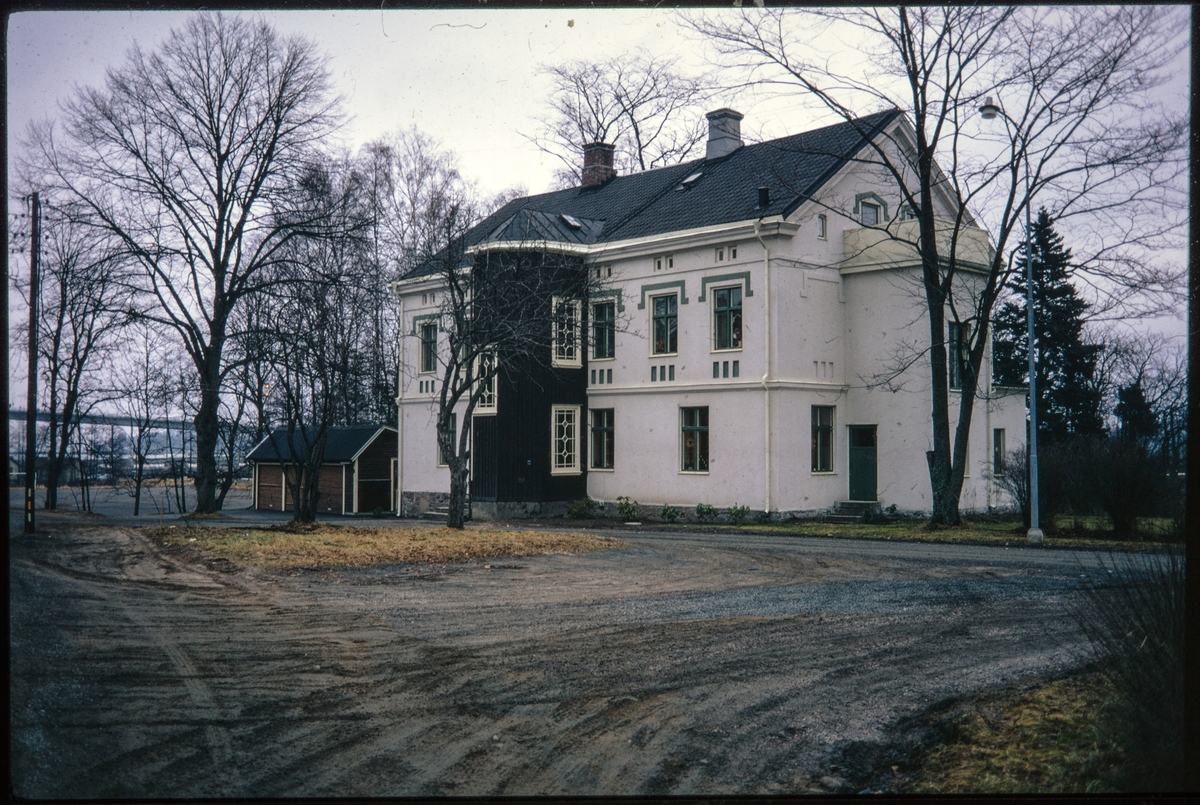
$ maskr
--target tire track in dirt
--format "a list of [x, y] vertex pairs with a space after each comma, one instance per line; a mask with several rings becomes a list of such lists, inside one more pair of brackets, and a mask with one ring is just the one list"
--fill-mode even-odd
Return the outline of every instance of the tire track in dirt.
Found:
[[41, 544], [13, 539], [14, 772], [27, 796], [254, 796], [258, 797], [588, 794], [715, 794], [803, 792], [851, 750], [870, 758], [900, 747], [889, 726], [936, 702], [1065, 667], [1079, 638], [1060, 613], [1066, 575], [1035, 580], [1017, 564], [951, 563], [790, 553], [786, 543], [725, 547], [702, 541], [649, 543], [596, 555], [527, 557], [490, 570], [473, 562], [439, 569], [408, 567], [284, 574], [206, 569], [183, 554], [163, 554], [132, 531], [67, 529]]

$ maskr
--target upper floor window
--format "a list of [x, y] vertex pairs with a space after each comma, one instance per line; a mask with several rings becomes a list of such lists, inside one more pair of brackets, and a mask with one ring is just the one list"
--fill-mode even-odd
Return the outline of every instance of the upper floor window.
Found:
[[819, 239], [827, 239], [827, 215], [823, 213], [817, 215], [817, 235]]
[[668, 270], [673, 268], [673, 255], [662, 255], [654, 258], [653, 264], [654, 266], [654, 271], [659, 271]]
[[653, 354], [657, 355], [677, 353], [677, 325], [677, 296], [673, 294], [665, 296], [652, 297], [653, 339]]
[[1005, 475], [1005, 429], [1001, 428], [997, 428], [993, 430], [993, 472], [994, 476], [999, 477]]
[[715, 261], [719, 263], [729, 260], [735, 260], [737, 257], [737, 244], [722, 246], [715, 247]]
[[615, 302], [606, 302], [592, 305], [592, 351], [591, 358], [596, 359], [612, 359], [615, 355]]
[[604, 266], [596, 266], [594, 269], [594, 273], [595, 279], [600, 279], [611, 278], [612, 274], [612, 265], [606, 265]]
[[425, 323], [420, 326], [419, 347], [419, 372], [424, 373], [434, 372], [436, 368], [437, 334], [437, 325], [433, 323]]
[[580, 313], [580, 302], [576, 300], [563, 300], [556, 297], [553, 301], [552, 365], [556, 367], [577, 368], [582, 366], [582, 358], [580, 348], [580, 332], [581, 328]]
[[954, 389], [961, 389], [964, 377], [968, 376], [969, 368], [969, 350], [970, 328], [968, 323], [962, 323], [950, 322], [948, 326], [947, 355], [949, 374], [949, 388]]
[[861, 211], [861, 223], [865, 226], [878, 226], [880, 218], [880, 208], [877, 204], [866, 202], [862, 202], [860, 207]]
[[899, 207], [898, 217], [900, 221], [916, 220], [918, 216], [914, 207], [906, 202]]
[[714, 350], [740, 349], [742, 345], [742, 287], [720, 288], [713, 291], [714, 307]]
[[475, 374], [477, 383], [483, 386], [482, 391], [476, 403], [474, 414], [495, 414], [497, 410], [497, 379], [496, 364], [497, 358], [495, 350], [489, 350], [479, 354], [476, 360], [476, 367]]

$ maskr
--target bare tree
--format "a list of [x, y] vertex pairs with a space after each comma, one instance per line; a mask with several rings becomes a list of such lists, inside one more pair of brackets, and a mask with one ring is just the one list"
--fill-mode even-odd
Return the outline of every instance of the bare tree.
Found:
[[[965, 6], [814, 11], [748, 10], [736, 16], [692, 16], [688, 22], [729, 61], [748, 70], [747, 82], [799, 90], [834, 115], [860, 127], [870, 142], [857, 162], [894, 187], [911, 221], [881, 221], [875, 228], [881, 236], [906, 243], [920, 259], [919, 295], [928, 318], [929, 341], [922, 351], [930, 372], [933, 448], [928, 454], [934, 523], [957, 524], [969, 431], [995, 302], [1013, 267], [1006, 259], [1034, 198], [1072, 235], [1078, 262], [1088, 268], [1077, 275], [1104, 293], [1093, 309], [1144, 303], [1143, 309], [1159, 309], [1172, 298], [1181, 273], [1150, 260], [1150, 247], [1176, 242], [1183, 223], [1187, 119], [1155, 105], [1150, 91], [1163, 84], [1185, 27], [1178, 12], [1156, 8], [1006, 8]], [[857, 34], [865, 57], [853, 68], [841, 71], [842, 60], [825, 58], [815, 47], [834, 24]], [[947, 347], [949, 323], [963, 334], [963, 373], [955, 434], [951, 439]], [[969, 241], [978, 237], [970, 206], [984, 211], [993, 240], [990, 261], [983, 273], [964, 270]], [[880, 108], [904, 110], [906, 125], [870, 132], [858, 114]], [[1004, 117], [989, 133], [978, 115], [987, 96], [998, 98]], [[880, 382], [887, 382], [916, 365], [911, 354]]]
[[619, 172], [634, 173], [683, 161], [703, 142], [708, 132], [703, 113], [695, 106], [709, 95], [712, 88], [706, 78], [686, 75], [677, 68], [677, 59], [658, 58], [643, 50], [628, 54], [600, 61], [575, 61], [541, 68], [551, 78], [550, 115], [537, 136], [528, 138], [543, 151], [563, 162], [555, 177], [560, 187], [579, 186], [581, 177], [580, 154], [585, 143], [604, 142], [615, 145], [614, 163]]
[[45, 509], [58, 508], [58, 491], [65, 465], [70, 459], [69, 447], [77, 437], [81, 419], [97, 405], [114, 396], [98, 378], [116, 344], [115, 337], [128, 319], [122, 312], [128, 295], [120, 283], [118, 250], [112, 238], [89, 227], [79, 216], [84, 212], [71, 204], [59, 204], [52, 198], [43, 203], [42, 274], [40, 281], [38, 349], [42, 370], [45, 407], [49, 416], [48, 431]]
[[305, 210], [320, 210], [319, 225], [309, 227], [305, 237], [295, 239], [281, 251], [270, 296], [256, 301], [270, 306], [269, 317], [261, 316], [263, 329], [251, 334], [266, 352], [246, 357], [268, 368], [270, 415], [281, 427], [268, 433], [277, 454], [291, 468], [284, 481], [290, 485], [297, 523], [313, 522], [320, 498], [319, 477], [330, 426], [353, 421], [365, 410], [358, 399], [365, 379], [371, 374], [361, 366], [365, 348], [369, 356], [370, 317], [372, 289], [360, 274], [370, 220], [363, 190], [363, 177], [345, 162], [330, 160], [310, 166], [299, 182], [297, 192], [306, 197]]
[[[449, 468], [451, 480], [447, 524], [451, 529], [464, 527], [469, 471], [472, 416], [480, 402], [495, 394], [500, 375], [536, 377], [535, 369], [553, 371], [555, 350], [582, 349], [587, 299], [598, 290], [598, 283], [580, 256], [547, 250], [542, 243], [506, 243], [506, 248], [467, 253], [465, 235], [471, 215], [453, 202], [445, 211], [442, 228], [445, 246], [425, 261], [415, 275], [436, 278], [439, 282], [437, 327], [447, 335], [445, 347], [436, 354], [439, 387], [435, 396], [437, 447]], [[460, 416], [463, 424], [455, 434], [455, 424]]]
[[147, 462], [155, 446], [154, 434], [166, 382], [166, 375], [163, 369], [165, 355], [161, 343], [161, 334], [153, 327], [145, 323], [134, 323], [124, 330], [126, 347], [123, 356], [124, 360], [115, 372], [115, 386], [119, 393], [116, 403], [118, 409], [128, 420], [128, 437], [131, 465], [127, 483], [127, 490], [134, 502], [133, 516], [140, 516], [143, 490], [147, 474]]
[[210, 512], [217, 509], [219, 417], [229, 323], [241, 301], [261, 290], [261, 276], [283, 246], [306, 224], [301, 216], [272, 216], [289, 184], [287, 178], [337, 122], [326, 65], [306, 39], [281, 37], [265, 22], [203, 12], [192, 18], [150, 54], [135, 46], [122, 67], [109, 71], [104, 88], [82, 87], [64, 109], [65, 140], [60, 144], [50, 123], [35, 127], [28, 145], [48, 166], [58, 185], [88, 207], [98, 224], [120, 240], [127, 255], [143, 269], [140, 290], [149, 298], [145, 318], [175, 330], [191, 361], [200, 392], [195, 412], [197, 511]]

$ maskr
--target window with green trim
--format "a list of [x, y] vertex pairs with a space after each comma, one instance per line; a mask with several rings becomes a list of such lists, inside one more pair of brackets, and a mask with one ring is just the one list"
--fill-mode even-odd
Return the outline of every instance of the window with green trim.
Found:
[[740, 349], [742, 345], [742, 289], [738, 287], [717, 289], [713, 291], [714, 327], [714, 350]]
[[709, 410], [707, 406], [681, 408], [681, 449], [682, 453], [681, 470], [687, 472], [708, 472], [709, 466]]
[[861, 213], [861, 221], [864, 226], [875, 226], [879, 224], [880, 216], [880, 207], [876, 204], [866, 202], [862, 202], [860, 207]]
[[811, 411], [812, 456], [811, 472], [833, 472], [833, 434], [834, 406], [812, 406]]
[[436, 368], [437, 328], [436, 323], [425, 323], [420, 326], [420, 340], [419, 371], [423, 373], [434, 372]]
[[615, 302], [607, 302], [592, 305], [592, 359], [610, 359], [615, 357]]
[[591, 467], [597, 469], [614, 469], [615, 450], [614, 409], [592, 409], [591, 414]]
[[678, 296], [673, 295], [652, 297], [653, 354], [657, 355], [666, 354], [675, 354], [678, 350], [678, 321], [677, 316]]
[[949, 387], [956, 390], [960, 390], [964, 379], [969, 371], [969, 341], [970, 333], [968, 324], [951, 322], [948, 326], [947, 356], [949, 375]]

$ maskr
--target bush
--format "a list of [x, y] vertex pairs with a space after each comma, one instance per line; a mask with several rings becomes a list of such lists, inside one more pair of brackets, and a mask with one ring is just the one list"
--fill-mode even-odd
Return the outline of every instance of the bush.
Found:
[[749, 516], [750, 510], [748, 506], [744, 505], [739, 506], [735, 505], [727, 509], [726, 512], [729, 517], [731, 522], [736, 525], [740, 525], [744, 523]]
[[1116, 539], [1139, 539], [1137, 518], [1153, 514], [1168, 491], [1166, 467], [1160, 456], [1154, 454], [1144, 442], [1131, 438], [1116, 437], [1112, 438], [1088, 440], [1079, 457], [1083, 485], [1097, 508], [1105, 512], [1111, 520]]
[[591, 499], [586, 497], [582, 499], [570, 502], [568, 506], [568, 516], [573, 519], [587, 519], [592, 517], [595, 504]]
[[1073, 614], [1097, 655], [1102, 673], [1112, 682], [1116, 694], [1103, 710], [1100, 727], [1107, 738], [1123, 748], [1126, 761], [1115, 768], [1112, 783], [1126, 792], [1182, 790], [1184, 779], [1183, 671], [1185, 559], [1181, 547], [1163, 554], [1113, 554], [1099, 557], [1101, 568], [1093, 573], [1072, 604]]
[[659, 510], [659, 516], [663, 519], [670, 523], [673, 523], [682, 516], [683, 512], [680, 508], [675, 507], [665, 503]]
[[[1039, 444], [1038, 468], [1039, 482], [1039, 525], [1044, 531], [1051, 532], [1055, 529], [1055, 519], [1066, 503], [1069, 489], [1073, 486], [1071, 474], [1074, 466], [1071, 446], [1060, 444]], [[1007, 472], [994, 477], [996, 485], [1011, 497], [1022, 516], [1024, 528], [1029, 528], [1031, 523], [1028, 464], [1028, 459], [1025, 446], [1008, 453], [1006, 460]]]
[[637, 519], [639, 515], [639, 505], [637, 501], [631, 501], [627, 496], [618, 496], [617, 503], [618, 514], [620, 518], [626, 521], [632, 521]]
[[695, 508], [695, 513], [696, 517], [699, 522], [712, 522], [716, 520], [718, 513], [715, 507], [711, 505], [700, 503]]

